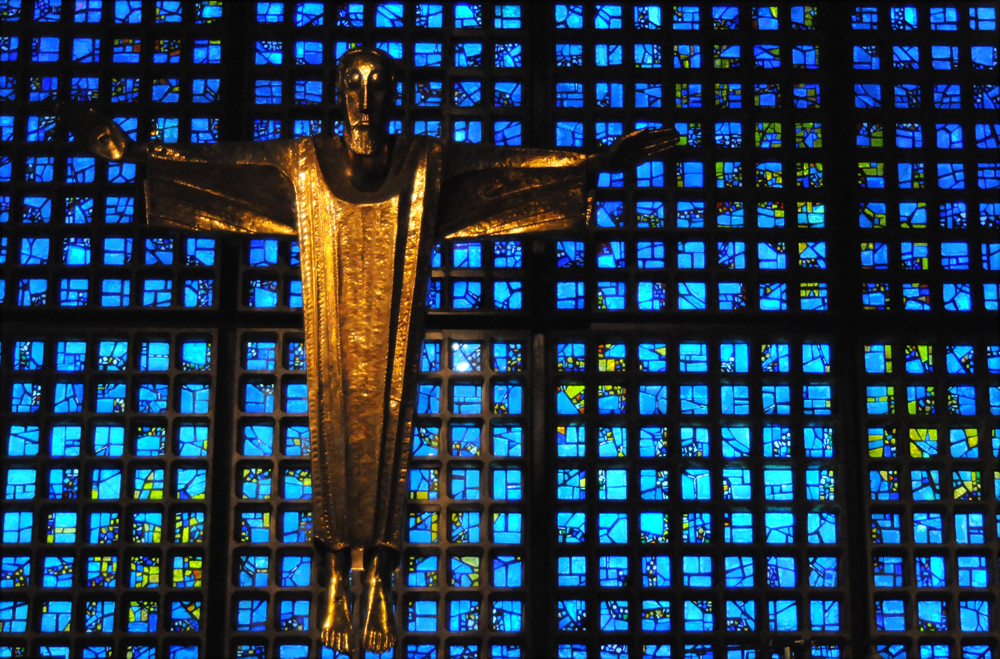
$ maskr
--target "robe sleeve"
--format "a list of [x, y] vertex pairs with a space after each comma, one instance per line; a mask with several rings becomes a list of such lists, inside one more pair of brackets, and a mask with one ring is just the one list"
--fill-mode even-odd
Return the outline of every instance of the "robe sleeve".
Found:
[[145, 182], [147, 222], [152, 226], [208, 231], [221, 231], [260, 234], [296, 235], [295, 190], [287, 174], [298, 147], [298, 142], [276, 142], [170, 146], [159, 145], [149, 149], [148, 174]]
[[589, 221], [592, 197], [588, 184], [587, 156], [572, 152], [509, 148], [487, 148], [473, 149], [465, 145], [451, 145], [440, 198], [438, 216], [438, 237], [446, 239], [561, 232], [575, 233], [584, 230]]

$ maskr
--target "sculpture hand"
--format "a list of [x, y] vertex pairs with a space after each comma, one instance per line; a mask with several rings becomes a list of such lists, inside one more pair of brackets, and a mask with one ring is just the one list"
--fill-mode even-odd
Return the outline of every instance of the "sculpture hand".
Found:
[[642, 162], [658, 158], [679, 142], [678, 132], [672, 128], [661, 128], [659, 129], [642, 129], [631, 133], [620, 138], [604, 153], [597, 156], [599, 167], [603, 170], [619, 171]]
[[115, 161], [141, 159], [141, 150], [137, 146], [114, 121], [89, 108], [76, 108], [63, 104], [58, 107], [57, 120], [72, 133], [75, 139], [91, 152], [105, 159]]

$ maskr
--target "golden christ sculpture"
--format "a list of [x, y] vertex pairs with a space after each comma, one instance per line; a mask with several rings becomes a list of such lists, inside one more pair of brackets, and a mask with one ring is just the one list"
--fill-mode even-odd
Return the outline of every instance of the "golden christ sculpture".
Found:
[[[602, 154], [471, 145], [418, 136], [390, 136], [388, 116], [396, 100], [396, 68], [393, 58], [378, 49], [354, 48], [340, 58], [337, 82], [344, 120], [344, 138], [321, 136], [261, 142], [200, 145], [134, 144], [115, 123], [90, 110], [60, 107], [60, 119], [84, 147], [107, 160], [147, 162], [146, 206], [149, 225], [184, 230], [296, 235], [300, 243], [312, 467], [315, 541], [328, 553], [331, 573], [322, 641], [329, 647], [352, 655], [357, 648], [382, 653], [396, 644], [390, 582], [399, 560], [411, 437], [411, 422], [432, 245], [446, 239], [580, 231], [586, 227], [591, 205], [589, 182], [598, 171], [615, 170], [659, 155], [678, 141], [672, 129], [643, 130], [624, 137]], [[362, 632], [356, 644], [348, 593], [352, 554], [364, 561], [364, 597], [355, 611]]]

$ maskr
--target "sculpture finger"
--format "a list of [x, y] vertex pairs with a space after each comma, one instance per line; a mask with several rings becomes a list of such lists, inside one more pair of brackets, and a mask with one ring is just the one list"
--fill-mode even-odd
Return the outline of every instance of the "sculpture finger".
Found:
[[81, 130], [85, 135], [94, 136], [104, 132], [104, 126], [92, 116], [83, 116], [79, 124]]
[[93, 110], [88, 109], [81, 112], [73, 112], [67, 113], [69, 124], [77, 127], [82, 130], [95, 129], [99, 128], [101, 123]]
[[74, 133], [75, 138], [90, 142], [94, 142], [102, 133], [114, 131], [112, 127], [108, 125], [109, 121], [92, 109], [87, 109], [81, 112], [68, 112], [64, 115], [67, 128]]
[[66, 127], [69, 132], [73, 134], [74, 138], [86, 143], [94, 143], [96, 136], [100, 132], [100, 128], [96, 121], [90, 116], [77, 114], [70, 114], [64, 121]]
[[648, 131], [643, 137], [646, 144], [650, 144], [679, 138], [679, 133], [673, 128], [662, 128]]
[[656, 148], [648, 147], [643, 149], [642, 149], [637, 159], [639, 161], [646, 161], [655, 158], [668, 151], [668, 148]]
[[647, 146], [647, 149], [654, 152], [663, 152], [675, 146], [679, 143], [680, 139], [676, 137], [670, 139], [661, 141]]
[[667, 152], [678, 143], [679, 139], [670, 139], [672, 140], [657, 142], [658, 143], [644, 145], [641, 153], [645, 156], [652, 156], [661, 154]]
[[83, 130], [84, 124], [79, 115], [67, 113], [57, 115], [57, 119], [59, 123], [66, 127], [69, 132], [73, 133], [74, 137], [78, 137], [83, 134]]
[[70, 109], [70, 106], [65, 103], [58, 103], [56, 110], [57, 121], [61, 123], [68, 124], [75, 121], [78, 114]]
[[670, 129], [665, 129], [659, 130], [650, 134], [646, 144], [655, 144], [663, 142], [669, 142], [678, 140], [680, 136], [678, 132], [672, 128]]

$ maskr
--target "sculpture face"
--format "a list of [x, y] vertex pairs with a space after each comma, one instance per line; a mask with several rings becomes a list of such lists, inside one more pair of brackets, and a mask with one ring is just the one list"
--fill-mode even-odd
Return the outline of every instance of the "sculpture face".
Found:
[[388, 141], [388, 117], [395, 100], [394, 65], [390, 57], [380, 51], [370, 50], [350, 51], [344, 55], [340, 65], [339, 88], [346, 119], [344, 138], [347, 145], [355, 154], [371, 155], [384, 147]]

